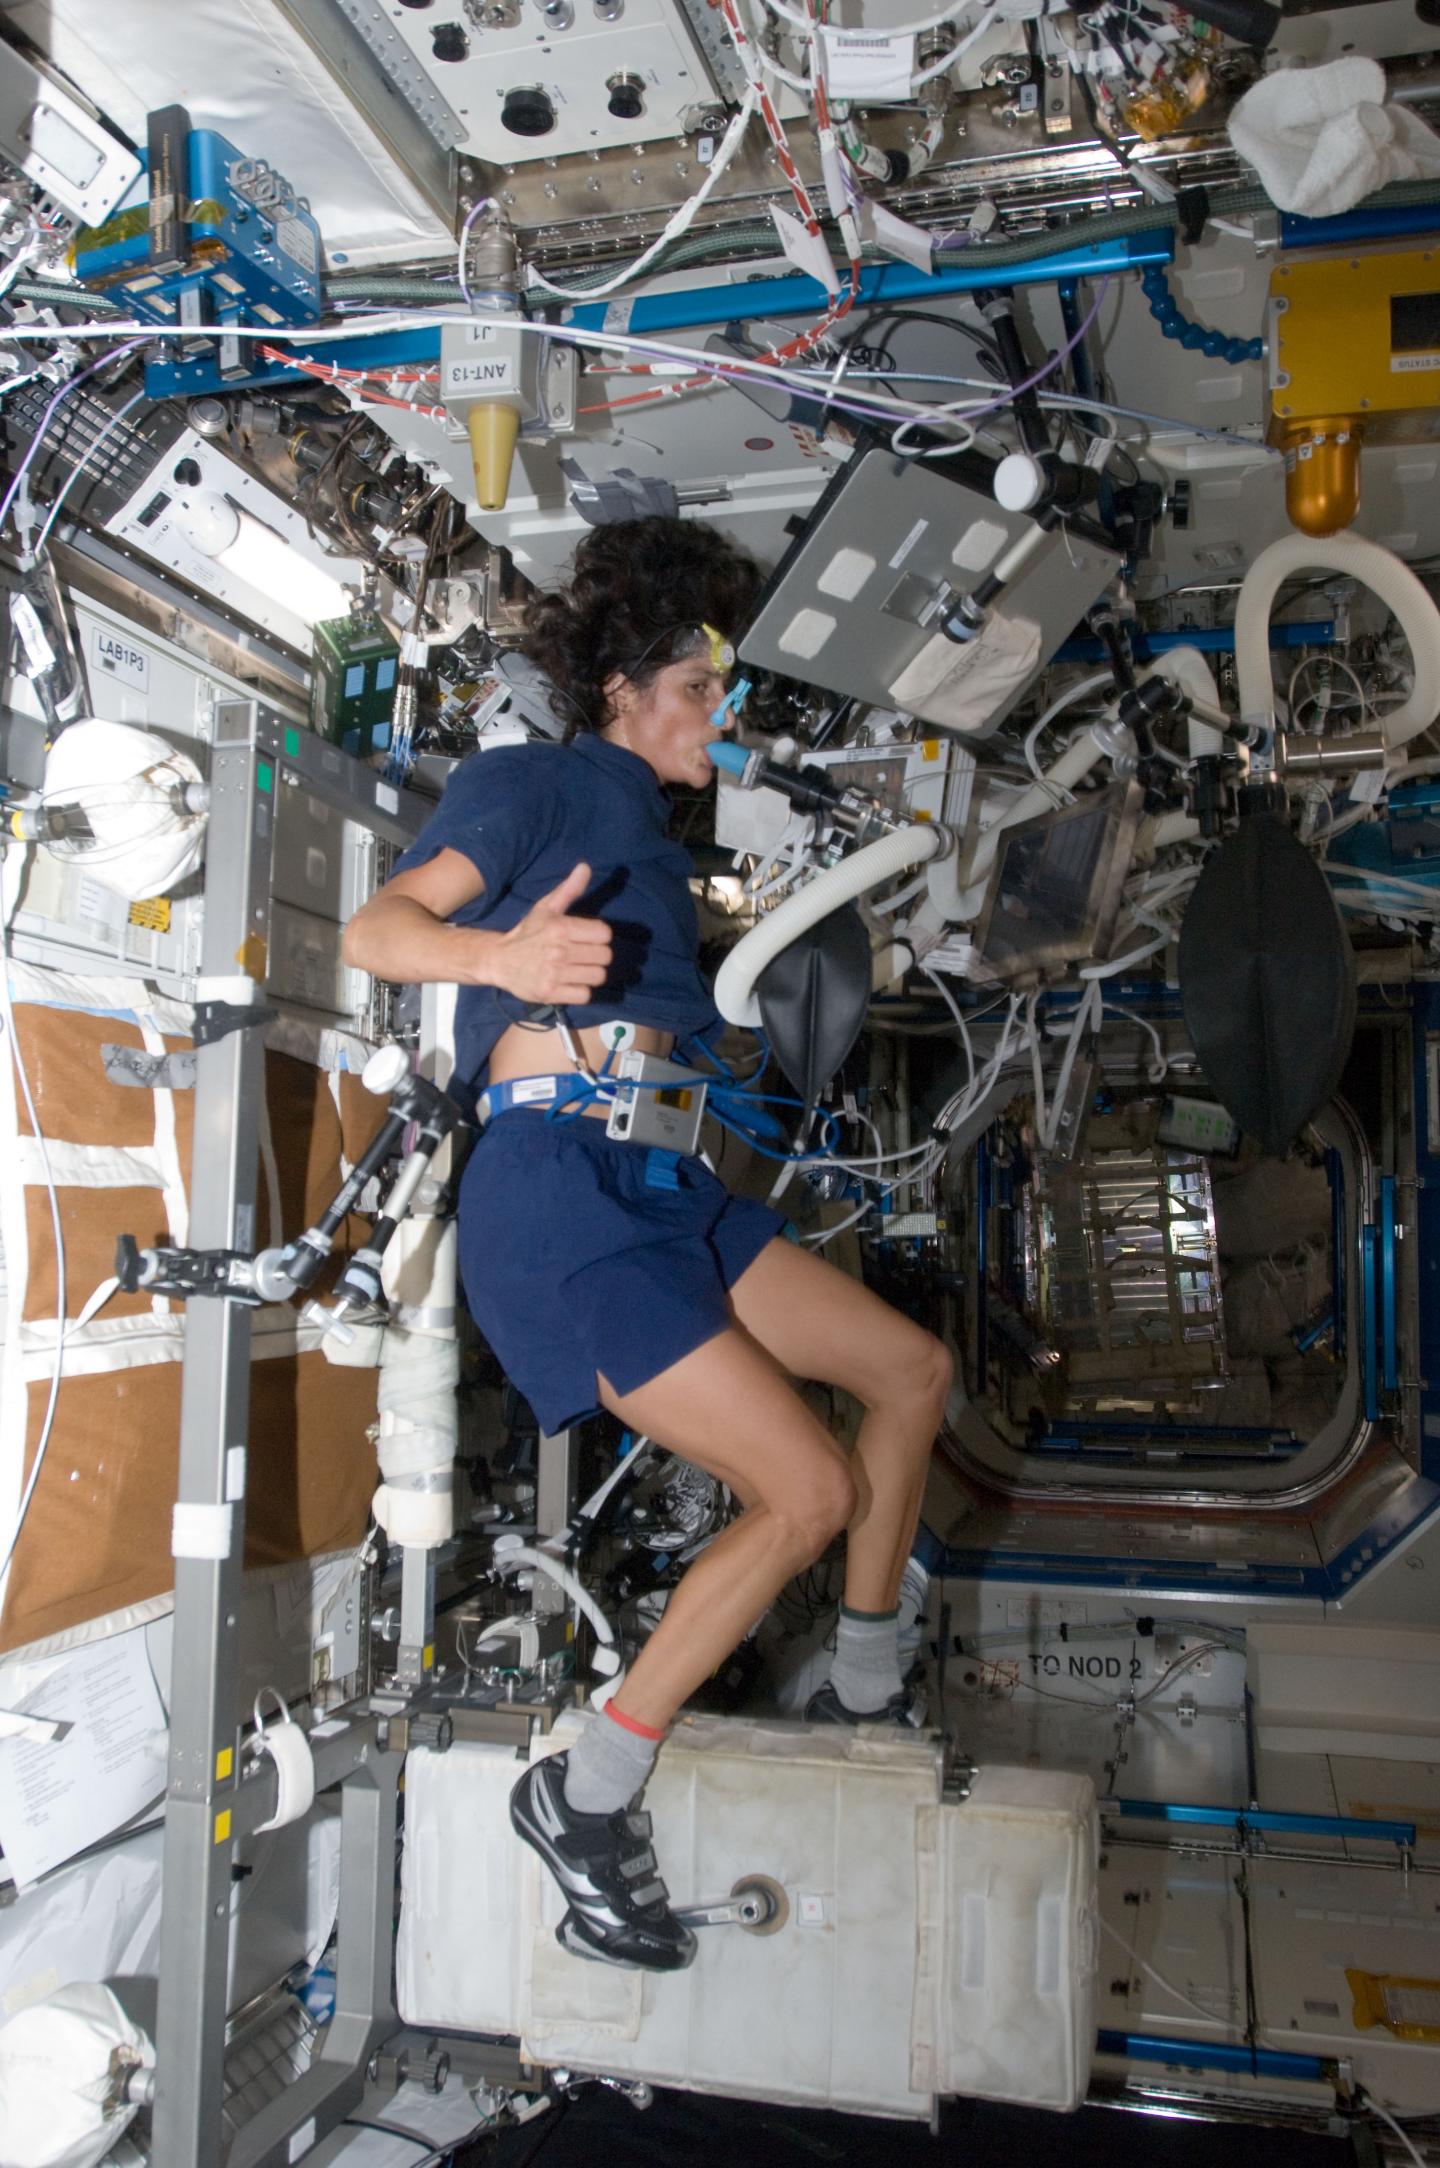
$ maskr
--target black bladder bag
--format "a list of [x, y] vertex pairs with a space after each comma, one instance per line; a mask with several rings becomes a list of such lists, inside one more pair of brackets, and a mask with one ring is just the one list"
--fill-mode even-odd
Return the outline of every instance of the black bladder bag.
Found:
[[871, 992], [872, 957], [869, 934], [855, 906], [847, 903], [834, 910], [779, 952], [755, 982], [763, 1025], [780, 1068], [809, 1110], [851, 1051], [864, 1023]]
[[1356, 1009], [1354, 957], [1325, 875], [1279, 817], [1266, 813], [1250, 816], [1209, 858], [1190, 898], [1179, 941], [1179, 985], [1184, 1018], [1197, 1059], [1212, 1087], [1235, 1121], [1270, 1155], [1280, 1156], [1337, 1088], [1350, 1049]]

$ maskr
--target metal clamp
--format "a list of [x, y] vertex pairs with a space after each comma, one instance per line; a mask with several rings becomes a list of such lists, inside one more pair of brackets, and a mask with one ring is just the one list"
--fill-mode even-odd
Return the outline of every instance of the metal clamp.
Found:
[[747, 1876], [735, 1884], [728, 1899], [675, 1909], [674, 1916], [680, 1923], [692, 1929], [716, 1926], [738, 1926], [752, 1934], [770, 1934], [778, 1932], [789, 1918], [789, 1903], [783, 1888], [768, 1876]]
[[978, 1772], [978, 1765], [951, 1740], [947, 1739], [942, 1744], [938, 1768], [939, 1789], [941, 1804], [961, 1805], [968, 1799], [974, 1779]]
[[267, 1023], [275, 1018], [277, 1012], [274, 1008], [251, 1005], [237, 1005], [224, 1000], [207, 1000], [196, 1003], [192, 1033], [193, 1043], [196, 1049], [215, 1043], [234, 1031]]

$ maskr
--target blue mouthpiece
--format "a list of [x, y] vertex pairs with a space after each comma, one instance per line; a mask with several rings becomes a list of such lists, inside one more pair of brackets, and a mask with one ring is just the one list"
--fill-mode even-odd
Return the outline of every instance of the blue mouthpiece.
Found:
[[710, 742], [706, 748], [707, 754], [716, 768], [738, 777], [743, 775], [751, 757], [752, 750], [724, 739]]

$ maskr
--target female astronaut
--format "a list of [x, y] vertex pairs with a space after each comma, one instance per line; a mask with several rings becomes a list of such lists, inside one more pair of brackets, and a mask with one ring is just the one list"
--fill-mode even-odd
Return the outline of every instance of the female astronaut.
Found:
[[[728, 1485], [743, 1511], [691, 1564], [618, 1691], [572, 1749], [529, 1768], [511, 1799], [513, 1826], [548, 1862], [569, 1901], [558, 1939], [577, 1955], [668, 1971], [690, 1963], [696, 1939], [673, 1915], [637, 1803], [668, 1725], [794, 1577], [846, 1531], [845, 1583], [831, 1676], [805, 1710], [811, 1721], [907, 1721], [897, 1647], [897, 1600], [952, 1368], [943, 1344], [841, 1271], [781, 1237], [781, 1220], [760, 1203], [730, 1196], [697, 1156], [667, 1170], [678, 1186], [655, 1186], [646, 1148], [610, 1138], [581, 1073], [604, 1066], [604, 1023], [632, 1025], [636, 1047], [660, 1055], [716, 1018], [697, 964], [698, 929], [685, 850], [667, 838], [668, 785], [704, 786], [732, 635], [756, 593], [757, 569], [718, 534], [696, 524], [658, 517], [602, 526], [581, 540], [569, 590], [531, 605], [525, 650], [547, 673], [574, 726], [567, 744], [531, 743], [472, 755], [453, 772], [438, 810], [385, 887], [351, 920], [347, 961], [392, 982], [457, 982], [457, 1076], [481, 1090], [485, 1125], [464, 1172], [459, 1201], [461, 1274], [472, 1315], [547, 1434], [603, 1409]], [[849, 1459], [790, 1384], [791, 1378], [825, 1381], [854, 1395], [866, 1412]]]

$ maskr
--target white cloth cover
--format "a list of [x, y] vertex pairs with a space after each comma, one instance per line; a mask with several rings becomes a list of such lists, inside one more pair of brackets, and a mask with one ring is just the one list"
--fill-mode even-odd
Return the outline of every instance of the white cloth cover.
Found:
[[1030, 619], [1008, 617], [997, 610], [977, 639], [961, 646], [937, 631], [889, 686], [890, 697], [899, 708], [928, 722], [977, 736], [988, 736], [1039, 663], [1041, 646], [1040, 628]]
[[77, 803], [94, 833], [94, 844], [81, 850], [71, 839], [47, 849], [92, 875], [100, 884], [129, 901], [163, 895], [185, 877], [201, 859], [207, 816], [175, 802], [187, 785], [200, 782], [200, 771], [189, 756], [152, 732], [116, 722], [92, 719], [75, 722], [57, 737], [47, 759], [43, 795], [47, 808]]
[[1238, 153], [1255, 168], [1268, 194], [1281, 211], [1318, 218], [1343, 213], [1389, 182], [1440, 175], [1440, 137], [1406, 107], [1385, 104], [1386, 78], [1378, 62], [1355, 54], [1314, 68], [1283, 69], [1261, 80], [1237, 103], [1229, 122], [1230, 139]]
[[6, 2168], [92, 2168], [108, 2154], [136, 2113], [134, 2106], [120, 2105], [107, 2115], [104, 2104], [115, 2088], [112, 2054], [136, 2066], [153, 2062], [153, 2050], [146, 2036], [130, 2021], [112, 1992], [102, 1984], [74, 1983], [19, 2012], [0, 2032], [0, 2139]]

